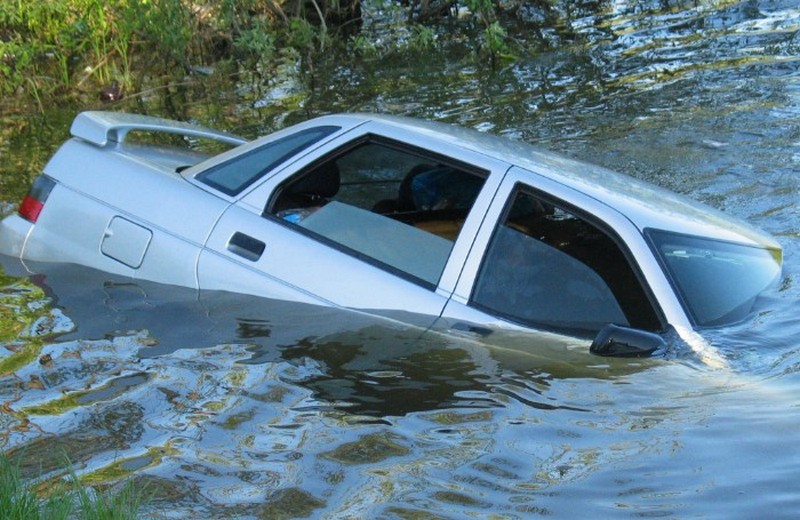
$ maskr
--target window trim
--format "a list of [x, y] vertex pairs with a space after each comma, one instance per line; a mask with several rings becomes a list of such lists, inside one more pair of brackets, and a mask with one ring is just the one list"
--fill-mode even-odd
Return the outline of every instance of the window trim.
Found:
[[627, 245], [614, 228], [601, 219], [571, 203], [533, 186], [520, 181], [515, 181], [509, 192], [498, 218], [493, 224], [493, 228], [482, 255], [481, 260], [471, 285], [467, 305], [521, 326], [558, 333], [570, 333], [575, 336], [575, 329], [559, 327], [549, 327], [543, 324], [525, 321], [475, 301], [475, 294], [479, 277], [487, 260], [489, 248], [494, 242], [500, 226], [505, 224], [517, 197], [521, 192], [535, 197], [544, 203], [552, 205], [557, 208], [570, 213], [593, 226], [606, 235], [617, 247], [622, 254], [642, 290], [647, 301], [660, 328], [650, 332], [662, 333], [667, 330], [668, 324], [665, 314], [635, 257]]

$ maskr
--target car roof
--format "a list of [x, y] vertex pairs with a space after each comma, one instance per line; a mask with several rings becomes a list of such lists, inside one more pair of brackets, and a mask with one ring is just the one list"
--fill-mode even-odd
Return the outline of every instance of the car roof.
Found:
[[[651, 228], [779, 249], [779, 244], [769, 235], [736, 218], [690, 199], [647, 182], [605, 168], [541, 149], [526, 143], [485, 133], [459, 126], [404, 117], [378, 114], [339, 114], [315, 119], [310, 123], [346, 125], [352, 128], [367, 122], [374, 122], [425, 135], [449, 146], [470, 150], [519, 167], [535, 174], [540, 175], [585, 194], [620, 212], [642, 231]], [[530, 179], [535, 187], [535, 176]]]

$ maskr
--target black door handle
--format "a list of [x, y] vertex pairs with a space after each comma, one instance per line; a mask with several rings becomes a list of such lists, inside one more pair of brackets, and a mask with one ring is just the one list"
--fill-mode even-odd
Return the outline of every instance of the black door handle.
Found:
[[244, 233], [239, 232], [235, 232], [228, 242], [227, 247], [229, 251], [250, 261], [257, 261], [261, 256], [265, 249], [265, 243]]

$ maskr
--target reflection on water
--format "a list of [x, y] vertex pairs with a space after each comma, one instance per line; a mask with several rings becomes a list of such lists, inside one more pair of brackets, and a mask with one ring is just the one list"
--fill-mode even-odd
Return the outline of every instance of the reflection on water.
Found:
[[[173, 114], [157, 99], [140, 100], [128, 109], [201, 121], [246, 135], [265, 132], [315, 113], [372, 109], [448, 121], [536, 143], [643, 178], [703, 200], [775, 234], [785, 248], [785, 276], [746, 322], [706, 334], [730, 368], [715, 371], [681, 355], [637, 364], [591, 357], [582, 345], [548, 346], [511, 334], [490, 345], [455, 336], [441, 336], [351, 312], [216, 293], [201, 293], [120, 279], [68, 266], [48, 266], [32, 283], [24, 276], [1, 279], [0, 297], [0, 447], [21, 456], [25, 473], [57, 477], [65, 451], [88, 483], [112, 484], [129, 475], [157, 490], [150, 509], [155, 515], [257, 518], [427, 518], [571, 516], [776, 516], [800, 506], [795, 484], [800, 460], [790, 446], [799, 420], [795, 397], [800, 389], [800, 333], [798, 276], [800, 129], [800, 13], [794, 0], [693, 2], [619, 0], [597, 18], [574, 8], [567, 28], [544, 36], [549, 43], [494, 71], [477, 64], [457, 41], [424, 56], [390, 56], [377, 61], [347, 54], [318, 64], [314, 86], [304, 86], [302, 108], [266, 102], [271, 85], [241, 86], [229, 107], [212, 107], [201, 92], [188, 92]], [[47, 155], [64, 137], [74, 106], [37, 118], [5, 118], [0, 140], [0, 211], [10, 211]]]

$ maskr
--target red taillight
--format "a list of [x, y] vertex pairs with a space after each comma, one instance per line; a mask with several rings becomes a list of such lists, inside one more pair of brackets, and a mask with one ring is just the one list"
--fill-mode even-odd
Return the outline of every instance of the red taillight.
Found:
[[20, 216], [32, 223], [36, 223], [47, 199], [55, 184], [53, 180], [48, 177], [41, 175], [35, 180], [28, 193], [23, 200], [18, 211]]
[[32, 223], [36, 222], [44, 206], [42, 202], [37, 200], [30, 195], [26, 195], [19, 207], [19, 214], [24, 218]]

